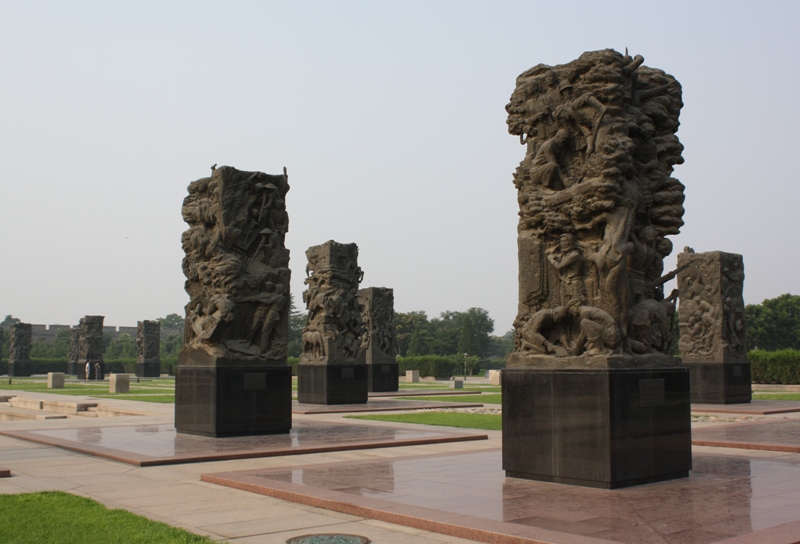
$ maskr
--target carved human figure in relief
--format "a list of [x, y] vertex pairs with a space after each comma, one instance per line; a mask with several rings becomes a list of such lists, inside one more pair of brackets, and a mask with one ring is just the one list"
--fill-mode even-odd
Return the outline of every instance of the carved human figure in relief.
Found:
[[523, 349], [534, 353], [564, 356], [568, 355], [567, 344], [567, 337], [563, 330], [559, 336], [561, 345], [556, 345], [547, 338], [552, 334], [550, 330], [560, 323], [564, 322], [570, 313], [566, 306], [559, 306], [553, 309], [543, 309], [536, 313], [532, 317], [522, 328], [522, 339]]
[[560, 239], [560, 252], [548, 254], [548, 260], [557, 272], [560, 282], [560, 305], [567, 305], [571, 300], [585, 301], [586, 296], [583, 278], [584, 260], [581, 251], [577, 248], [573, 234], [561, 234]]

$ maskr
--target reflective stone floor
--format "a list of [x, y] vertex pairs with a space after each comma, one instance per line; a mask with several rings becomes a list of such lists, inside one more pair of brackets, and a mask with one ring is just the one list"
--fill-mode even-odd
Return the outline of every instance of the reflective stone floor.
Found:
[[438, 401], [405, 400], [389, 398], [370, 398], [367, 403], [361, 404], [328, 405], [302, 404], [294, 399], [292, 405], [292, 413], [299, 414], [320, 414], [366, 412], [414, 410], [442, 408], [459, 408], [482, 407], [481, 403], [473, 403]]
[[707, 404], [693, 403], [691, 406], [692, 412], [739, 414], [764, 415], [786, 413], [800, 412], [800, 402], [796, 401], [760, 400], [753, 400], [749, 403], [735, 404]]
[[254, 470], [203, 475], [203, 480], [306, 504], [476, 540], [495, 543], [545, 542], [582, 544], [618, 542], [705, 544], [734, 538], [733, 543], [795, 542], [800, 532], [800, 463], [695, 453], [691, 477], [617, 490], [604, 490], [506, 478], [501, 468], [501, 450], [479, 452], [314, 465], [291, 469]]
[[177, 433], [173, 425], [137, 425], [30, 431], [11, 431], [0, 433], [5, 435], [108, 458], [140, 466], [146, 466], [289, 455], [372, 448], [376, 448], [486, 439], [488, 435], [478, 432], [461, 432], [409, 429], [371, 425], [357, 425], [333, 422], [295, 421], [289, 434], [225, 438], [211, 438]]
[[700, 429], [693, 429], [692, 434], [692, 444], [699, 445], [779, 451], [800, 453], [800, 420], [795, 419], [781, 421], [750, 423]]

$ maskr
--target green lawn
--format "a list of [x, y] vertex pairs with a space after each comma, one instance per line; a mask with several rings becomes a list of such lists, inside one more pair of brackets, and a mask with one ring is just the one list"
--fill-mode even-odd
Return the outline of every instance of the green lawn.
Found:
[[766, 400], [787, 400], [800, 401], [800, 393], [765, 393], [760, 392], [756, 393], [753, 393], [753, 399]]
[[385, 415], [353, 416], [345, 416], [348, 418], [381, 421], [422, 424], [488, 430], [502, 430], [502, 415], [473, 414], [454, 412], [422, 412], [418, 413]]
[[421, 397], [417, 396], [413, 397], [400, 397], [405, 400], [420, 400], [436, 402], [458, 402], [471, 403], [494, 404], [502, 404], [502, 395], [498, 394], [482, 394], [480, 395], [442, 395], [427, 397]]
[[135, 515], [124, 510], [110, 510], [99, 503], [89, 499], [55, 491], [13, 495], [0, 495], [0, 539], [7, 544], [100, 544], [115, 543], [138, 544], [169, 544], [212, 543], [210, 539]]
[[174, 380], [157, 380], [142, 379], [138, 384], [134, 379], [130, 385], [130, 392], [122, 394], [109, 394], [109, 382], [95, 382], [65, 383], [65, 388], [55, 389], [48, 389], [46, 381], [40, 379], [24, 378], [14, 378], [10, 386], [7, 380], [0, 381], [0, 391], [9, 390], [32, 392], [41, 392], [71, 396], [90, 396], [98, 398], [113, 398], [151, 402], [170, 403], [174, 402], [174, 391], [175, 385]]

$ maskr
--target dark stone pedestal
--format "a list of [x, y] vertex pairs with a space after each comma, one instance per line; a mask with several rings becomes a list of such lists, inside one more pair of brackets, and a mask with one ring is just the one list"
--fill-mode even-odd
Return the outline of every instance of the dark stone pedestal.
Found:
[[371, 364], [367, 364], [368, 370], [368, 392], [391, 392], [398, 391], [399, 387], [399, 363], [388, 363], [382, 364], [375, 363]]
[[368, 399], [368, 364], [298, 364], [298, 399], [299, 403], [332, 405], [337, 404], [357, 404], [366, 403]]
[[30, 377], [32, 374], [32, 366], [30, 361], [17, 361], [13, 362], [8, 362], [8, 377]]
[[160, 362], [143, 362], [141, 363], [137, 362], [135, 368], [135, 375], [138, 377], [160, 377], [161, 373], [161, 367]]
[[611, 489], [688, 476], [692, 465], [689, 392], [689, 371], [683, 368], [668, 367], [647, 369], [507, 369], [503, 371], [503, 466], [507, 476], [559, 483]]
[[236, 365], [230, 360], [218, 359], [219, 365], [207, 366], [193, 366], [181, 364], [180, 358], [176, 369], [175, 426], [178, 433], [192, 434], [211, 437], [224, 437], [288, 433], [291, 429], [291, 367], [246, 364]]
[[67, 365], [67, 370], [66, 374], [69, 375], [77, 375], [78, 373], [78, 363], [76, 362], [68, 362]]
[[724, 404], [750, 403], [752, 398], [751, 377], [751, 364], [747, 362], [688, 362], [684, 361], [682, 365], [689, 369], [690, 377], [691, 394], [690, 399], [692, 403]]

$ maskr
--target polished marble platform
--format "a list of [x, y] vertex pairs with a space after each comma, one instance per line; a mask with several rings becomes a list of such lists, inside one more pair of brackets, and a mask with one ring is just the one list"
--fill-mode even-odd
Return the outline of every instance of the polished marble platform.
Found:
[[297, 467], [203, 474], [203, 481], [258, 493], [298, 503], [493, 544], [515, 544], [541, 542], [560, 544], [607, 544], [617, 542], [703, 544], [723, 541], [729, 544], [788, 544], [800, 540], [800, 463], [695, 453], [690, 477], [617, 490], [595, 489], [504, 477], [500, 449], [464, 453], [307, 465]]
[[434, 429], [429, 430], [407, 429], [395, 427], [327, 422], [295, 421], [292, 430], [287, 434], [220, 438], [214, 438], [177, 433], [175, 428], [170, 424], [80, 428], [34, 431], [7, 431], [0, 434], [123, 462], [138, 466], [150, 466], [303, 454], [479, 440], [486, 440], [488, 435], [478, 432], [453, 432]]
[[692, 430], [692, 445], [736, 448], [796, 453], [800, 453], [800, 419], [746, 423]]
[[449, 408], [460, 408], [483, 407], [481, 403], [473, 403], [438, 401], [405, 400], [388, 398], [370, 398], [367, 403], [351, 404], [305, 404], [296, 400], [292, 400], [292, 414], [326, 414], [360, 412], [371, 412], [414, 410]]
[[691, 403], [691, 409], [692, 413], [698, 412], [707, 413], [742, 414], [751, 415], [767, 415], [800, 412], [800, 401], [786, 401], [754, 399], [750, 403], [736, 404], [713, 404]]

